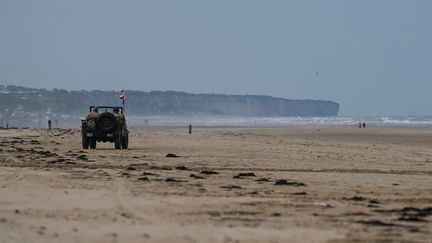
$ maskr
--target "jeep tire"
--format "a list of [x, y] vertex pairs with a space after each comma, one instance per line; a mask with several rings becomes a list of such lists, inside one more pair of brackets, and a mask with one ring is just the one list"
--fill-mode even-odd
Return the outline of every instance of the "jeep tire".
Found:
[[91, 138], [87, 140], [89, 140], [89, 145], [91, 149], [95, 149], [96, 147], [96, 141], [97, 143], [96, 138]]
[[121, 149], [121, 135], [120, 133], [116, 135], [114, 139], [115, 150], [116, 149]]
[[128, 147], [128, 132], [125, 132], [127, 133], [123, 136], [122, 136], [121, 140], [121, 144], [123, 149], [127, 149]]
[[88, 149], [89, 147], [89, 140], [86, 136], [86, 134], [84, 131], [82, 134], [82, 148], [84, 149]]
[[108, 112], [104, 112], [97, 117], [96, 123], [98, 128], [104, 132], [111, 132], [115, 130], [117, 128], [118, 124], [117, 119], [112, 113]]

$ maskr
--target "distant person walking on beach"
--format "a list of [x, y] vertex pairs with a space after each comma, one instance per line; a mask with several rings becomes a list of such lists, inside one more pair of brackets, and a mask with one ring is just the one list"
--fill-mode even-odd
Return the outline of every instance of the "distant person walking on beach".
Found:
[[48, 122], [48, 129], [51, 130], [52, 121], [49, 119]]
[[364, 121], [362, 124], [363, 129], [364, 128], [366, 128], [366, 123]]

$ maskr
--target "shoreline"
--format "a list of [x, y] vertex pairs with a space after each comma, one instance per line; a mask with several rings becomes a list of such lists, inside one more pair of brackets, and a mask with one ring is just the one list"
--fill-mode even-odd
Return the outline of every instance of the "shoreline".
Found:
[[[250, 116], [246, 117], [230, 116], [140, 116], [130, 116], [126, 114], [129, 124], [139, 126], [151, 125], [162, 126], [196, 125], [205, 126], [272, 126], [309, 125], [313, 126], [318, 125], [327, 125], [358, 126], [358, 122], [366, 122], [367, 127], [390, 127], [413, 128], [432, 128], [432, 116], [387, 116], [365, 117], [358, 116], [310, 117], [256, 117]], [[8, 122], [10, 126], [44, 128], [49, 117], [47, 115], [46, 120], [42, 119], [31, 119], [27, 122], [17, 121], [14, 122], [9, 119], [3, 118], [1, 126], [5, 127]], [[80, 124], [80, 119], [76, 118], [72, 119], [61, 119], [51, 118], [54, 122], [53, 126], [62, 127], [71, 126]]]

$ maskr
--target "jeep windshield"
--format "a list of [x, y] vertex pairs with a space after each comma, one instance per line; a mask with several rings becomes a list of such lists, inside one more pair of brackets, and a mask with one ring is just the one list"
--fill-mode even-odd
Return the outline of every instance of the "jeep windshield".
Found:
[[98, 108], [98, 112], [100, 113], [107, 112], [113, 112], [114, 108], [118, 108], [120, 113], [123, 114], [123, 107], [115, 106], [90, 106], [89, 108], [89, 112], [93, 111], [94, 108]]

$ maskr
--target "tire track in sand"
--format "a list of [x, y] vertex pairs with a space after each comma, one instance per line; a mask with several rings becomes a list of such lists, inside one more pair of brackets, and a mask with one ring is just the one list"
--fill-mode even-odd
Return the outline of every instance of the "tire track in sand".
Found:
[[119, 175], [111, 174], [111, 188], [110, 188], [113, 198], [115, 205], [117, 209], [123, 212], [121, 215], [128, 218], [132, 218], [140, 221], [145, 224], [149, 224], [148, 215], [142, 213], [136, 208], [128, 203], [126, 199], [127, 197], [132, 198], [133, 196], [131, 192], [124, 183], [126, 183], [124, 178], [119, 177]]
[[[5, 231], [0, 236], [0, 242], [28, 242], [31, 238], [26, 231], [23, 231], [20, 225], [13, 221], [8, 220], [7, 222], [0, 227], [0, 231]], [[4, 162], [8, 162], [11, 164], [8, 166], [13, 168], [13, 172], [5, 177], [2, 177], [0, 184], [0, 188], [5, 188], [13, 186], [16, 182], [21, 180], [24, 178], [23, 167], [21, 166], [15, 166], [23, 163], [17, 159], [13, 157], [5, 156], [0, 156], [0, 161]], [[6, 167], [5, 165], [1, 167]], [[19, 233], [15, 232], [18, 231]]]
[[23, 171], [23, 167], [21, 166], [16, 166], [18, 165], [22, 165], [22, 162], [13, 157], [0, 156], [0, 161], [5, 162], [10, 162], [8, 167], [10, 167], [14, 168], [14, 169], [13, 173], [7, 176], [2, 178], [0, 184], [0, 188], [5, 188], [17, 181], [21, 180], [24, 176]]

